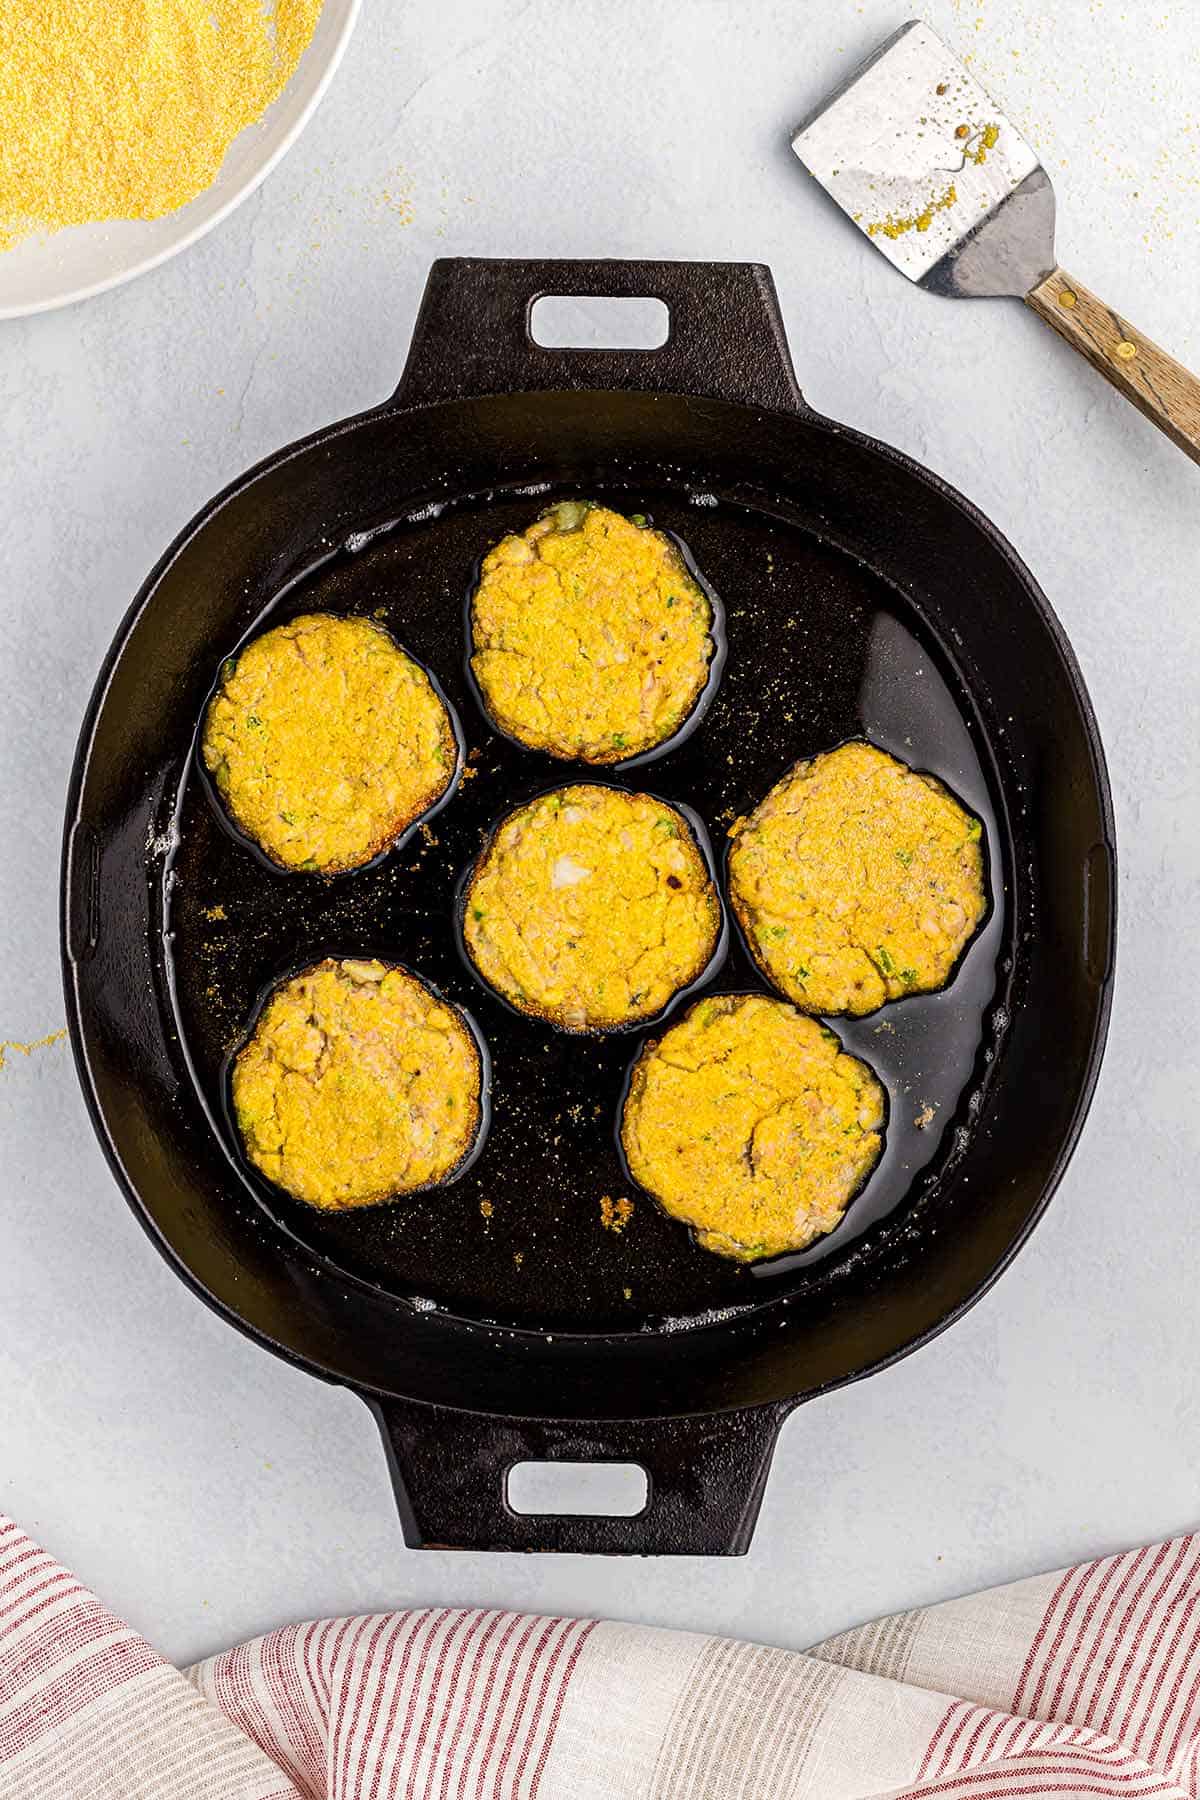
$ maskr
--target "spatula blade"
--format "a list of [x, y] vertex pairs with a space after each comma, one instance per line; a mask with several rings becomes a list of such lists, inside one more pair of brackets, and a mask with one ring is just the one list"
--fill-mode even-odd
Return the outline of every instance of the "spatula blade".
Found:
[[802, 163], [883, 254], [910, 280], [953, 295], [1025, 295], [1053, 268], [1054, 193], [1034, 151], [949, 48], [921, 21], [911, 21], [890, 38], [796, 129], [791, 145]]

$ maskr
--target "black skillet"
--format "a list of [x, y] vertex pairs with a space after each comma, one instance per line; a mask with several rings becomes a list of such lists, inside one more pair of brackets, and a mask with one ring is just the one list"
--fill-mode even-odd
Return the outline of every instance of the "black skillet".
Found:
[[[403, 381], [392, 400], [271, 457], [201, 512], [151, 574], [118, 633], [87, 712], [68, 802], [62, 907], [66, 984], [74, 1051], [97, 1131], [134, 1210], [180, 1275], [223, 1315], [284, 1357], [362, 1393], [380, 1423], [410, 1544], [490, 1548], [734, 1554], [747, 1548], [780, 1424], [799, 1401], [873, 1371], [934, 1335], [978, 1298], [1012, 1257], [1047, 1203], [1082, 1127], [1107, 1029], [1115, 922], [1112, 814], [1101, 746], [1078, 668], [1049, 606], [1014, 551], [972, 506], [906, 457], [811, 412], [796, 389], [770, 275], [757, 266], [453, 261], [433, 265]], [[571, 1039], [509, 1013], [474, 980], [455, 943], [455, 887], [497, 816], [537, 789], [587, 773], [522, 752], [490, 731], [466, 680], [461, 617], [472, 568], [496, 534], [562, 496], [593, 496], [675, 532], [725, 605], [730, 657], [699, 727], [650, 766], [604, 776], [697, 808], [714, 840], [796, 759], [862, 734], [942, 777], [985, 822], [993, 909], [948, 989], [836, 1027], [889, 1086], [885, 1157], [837, 1232], [804, 1255], [745, 1270], [707, 1253], [627, 1182], [613, 1130], [622, 1083], [645, 1033]], [[266, 983], [330, 950], [388, 955], [422, 972], [475, 1016], [495, 1060], [492, 1125], [481, 1155], [456, 1184], [395, 1206], [326, 1219], [258, 1184], [241, 1160], [222, 1105], [222, 1071]], [[474, 773], [426, 832], [361, 873], [327, 881], [270, 870], [227, 830], [191, 763], [195, 728], [220, 662], [265, 622], [314, 606], [376, 614], [440, 679], [461, 719]], [[507, 1470], [524, 1459], [633, 1460], [650, 1475], [647, 1507], [635, 1518], [517, 1515], [506, 1502]], [[529, 338], [529, 307], [542, 293], [660, 296], [672, 315], [668, 343], [650, 352], [542, 350]], [[712, 990], [762, 985], [735, 933]], [[634, 1217], [619, 1236], [601, 1224], [600, 1196], [632, 1198]]]

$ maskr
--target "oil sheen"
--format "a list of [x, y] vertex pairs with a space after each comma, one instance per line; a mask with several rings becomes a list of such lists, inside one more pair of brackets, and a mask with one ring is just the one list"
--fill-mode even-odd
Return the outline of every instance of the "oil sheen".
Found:
[[[192, 774], [181, 792], [167, 919], [177, 1021], [200, 1086], [242, 1177], [267, 1213], [339, 1268], [427, 1307], [522, 1328], [587, 1331], [673, 1330], [786, 1293], [795, 1305], [903, 1227], [987, 1116], [987, 1076], [1002, 1050], [1012, 960], [1006, 904], [1008, 838], [991, 749], [947, 647], [934, 641], [914, 604], [857, 561], [795, 523], [710, 495], [622, 488], [611, 481], [582, 490], [481, 495], [360, 536], [271, 608], [258, 627], [313, 610], [358, 614], [383, 624], [440, 682], [466, 736], [466, 773], [449, 804], [408, 841], [366, 869], [325, 880], [270, 869], [223, 826], [209, 790]], [[504, 533], [523, 530], [547, 503], [589, 498], [673, 533], [693, 567], [723, 602], [726, 657], [718, 685], [678, 738], [646, 766], [611, 769], [605, 778], [697, 811], [714, 845], [722, 885], [728, 831], [796, 761], [860, 737], [937, 776], [982, 824], [990, 908], [944, 992], [901, 999], [862, 1019], [829, 1021], [847, 1049], [874, 1068], [888, 1093], [884, 1152], [838, 1227], [802, 1252], [744, 1266], [706, 1251], [631, 1181], [616, 1139], [620, 1103], [632, 1062], [663, 1023], [605, 1037], [570, 1034], [515, 1012], [474, 975], [458, 944], [454, 910], [464, 876], [499, 817], [555, 784], [588, 778], [585, 770], [520, 747], [491, 728], [468, 675], [464, 621], [466, 596], [481, 557]], [[377, 957], [405, 965], [475, 1017], [493, 1060], [490, 1130], [480, 1155], [453, 1184], [350, 1214], [322, 1216], [270, 1188], [242, 1161], [221, 1107], [225, 1070], [263, 991], [282, 974], [329, 956]], [[767, 991], [735, 928], [727, 947], [667, 1018], [702, 992]]]

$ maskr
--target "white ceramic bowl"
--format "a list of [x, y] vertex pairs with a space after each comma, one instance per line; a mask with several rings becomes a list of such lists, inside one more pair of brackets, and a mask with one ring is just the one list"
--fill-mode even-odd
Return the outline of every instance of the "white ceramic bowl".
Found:
[[286, 88], [257, 123], [244, 130], [231, 145], [215, 183], [180, 210], [153, 221], [120, 221], [74, 227], [49, 236], [30, 236], [0, 255], [0, 319], [17, 317], [67, 305], [128, 281], [182, 251], [227, 217], [260, 183], [294, 143], [318, 105], [343, 54], [358, 13], [360, 0], [325, 0], [314, 34]]

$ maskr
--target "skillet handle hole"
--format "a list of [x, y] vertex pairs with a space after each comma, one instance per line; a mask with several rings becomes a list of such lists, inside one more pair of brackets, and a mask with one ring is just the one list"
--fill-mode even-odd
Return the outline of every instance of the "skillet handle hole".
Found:
[[530, 308], [528, 326], [532, 343], [543, 349], [593, 349], [656, 350], [669, 340], [670, 312], [663, 300], [648, 296], [620, 297], [547, 294], [536, 299]]
[[645, 1511], [649, 1502], [649, 1481], [646, 1471], [635, 1463], [558, 1461], [524, 1461], [514, 1464], [507, 1473], [506, 1502], [512, 1512], [529, 1515], [576, 1515], [610, 1517], [636, 1517]]

